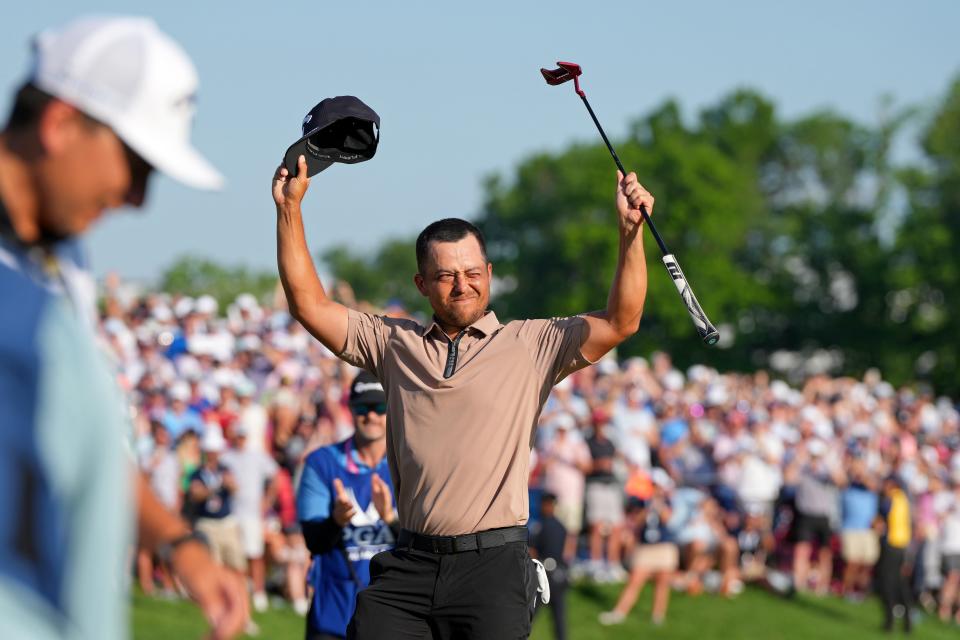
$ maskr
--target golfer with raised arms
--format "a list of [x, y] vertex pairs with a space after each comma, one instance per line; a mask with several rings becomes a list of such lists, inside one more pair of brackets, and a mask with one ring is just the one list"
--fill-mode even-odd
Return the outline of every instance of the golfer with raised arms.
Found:
[[569, 317], [502, 322], [487, 308], [493, 267], [487, 260], [483, 237], [473, 225], [460, 219], [444, 219], [428, 225], [417, 239], [415, 285], [434, 310], [433, 323], [425, 327], [413, 321], [361, 313], [330, 300], [318, 279], [305, 239], [300, 205], [309, 185], [306, 160], [300, 156], [297, 177], [281, 166], [273, 176], [273, 196], [276, 203], [279, 271], [292, 315], [342, 360], [372, 372], [383, 384], [388, 402], [387, 454], [402, 531], [396, 548], [371, 559], [371, 586], [359, 593], [348, 638], [526, 638], [538, 589], [536, 572], [527, 552], [528, 460], [537, 417], [553, 385], [572, 372], [590, 364], [637, 331], [647, 290], [640, 206], [652, 212], [655, 201], [633, 174], [617, 176], [616, 201], [620, 247], [616, 270], [605, 310]]

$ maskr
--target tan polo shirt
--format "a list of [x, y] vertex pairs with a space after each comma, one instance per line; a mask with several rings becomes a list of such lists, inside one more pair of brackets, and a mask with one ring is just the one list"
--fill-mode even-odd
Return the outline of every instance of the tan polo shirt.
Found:
[[457, 366], [451, 378], [443, 378], [450, 340], [436, 323], [426, 328], [414, 321], [349, 311], [348, 336], [341, 358], [378, 376], [384, 387], [388, 401], [387, 452], [401, 525], [408, 530], [433, 535], [452, 535], [525, 524], [528, 518], [528, 493], [529, 457], [538, 416], [551, 388], [569, 373], [590, 364], [579, 351], [587, 321], [580, 317], [514, 321], [502, 326], [491, 311], [467, 329], [460, 342]]

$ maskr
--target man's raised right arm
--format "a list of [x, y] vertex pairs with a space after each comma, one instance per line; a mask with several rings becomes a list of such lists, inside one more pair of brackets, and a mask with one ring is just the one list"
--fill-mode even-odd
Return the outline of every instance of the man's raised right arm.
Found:
[[338, 354], [344, 349], [348, 333], [348, 309], [328, 297], [318, 276], [306, 242], [302, 219], [301, 204], [310, 182], [305, 159], [302, 155], [298, 161], [297, 176], [290, 177], [286, 168], [281, 165], [274, 174], [272, 191], [277, 213], [277, 252], [279, 273], [291, 315], [331, 351]]

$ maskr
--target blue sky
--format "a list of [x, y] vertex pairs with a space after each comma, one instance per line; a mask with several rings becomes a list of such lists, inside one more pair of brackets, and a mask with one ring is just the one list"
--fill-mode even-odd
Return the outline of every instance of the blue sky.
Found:
[[[130, 277], [154, 278], [181, 253], [200, 254], [230, 264], [275, 268], [274, 213], [269, 193], [270, 178], [286, 147], [298, 136], [301, 117], [324, 96], [356, 94], [378, 111], [382, 120], [381, 145], [373, 161], [357, 166], [334, 166], [314, 179], [304, 207], [308, 239], [314, 253], [339, 242], [370, 250], [386, 237], [412, 234], [439, 216], [472, 217], [481, 207], [482, 179], [493, 172], [507, 174], [528, 155], [596, 138], [592, 123], [571, 90], [546, 87], [537, 70], [562, 58], [584, 66], [584, 88], [611, 138], [624, 134], [630, 121], [669, 97], [678, 98], [688, 117], [736, 87], [754, 87], [775, 100], [782, 115], [795, 116], [828, 107], [865, 122], [877, 121], [881, 95], [892, 95], [898, 104], [934, 105], [960, 67], [956, 30], [960, 22], [960, 1], [936, 0], [922, 2], [845, 0], [784, 3], [756, 0], [725, 2], [483, 2], [461, 7], [449, 2], [307, 3], [175, 2], [49, 2], [5, 8], [0, 27], [0, 86], [7, 95], [25, 76], [29, 35], [87, 12], [150, 15], [188, 50], [199, 69], [201, 85], [194, 140], [228, 178], [222, 193], [196, 193], [164, 177], [154, 181], [143, 214], [109, 215], [89, 238], [96, 273], [114, 269]], [[659, 201], [664, 232], [669, 236], [669, 203]]]

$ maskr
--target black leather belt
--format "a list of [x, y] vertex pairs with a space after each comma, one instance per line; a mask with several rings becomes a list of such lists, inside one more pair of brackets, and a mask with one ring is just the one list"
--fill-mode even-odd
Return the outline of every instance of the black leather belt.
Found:
[[439, 554], [450, 554], [502, 546], [508, 543], [528, 540], [528, 529], [523, 526], [516, 526], [454, 536], [432, 536], [415, 533], [405, 529], [401, 530], [398, 541], [397, 547], [406, 547], [421, 551]]

